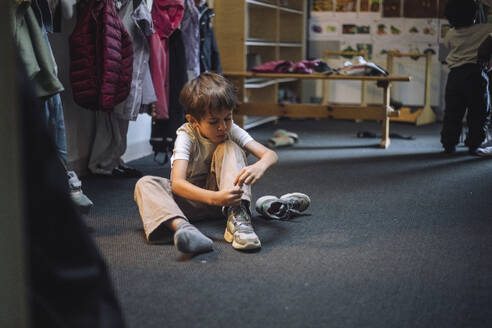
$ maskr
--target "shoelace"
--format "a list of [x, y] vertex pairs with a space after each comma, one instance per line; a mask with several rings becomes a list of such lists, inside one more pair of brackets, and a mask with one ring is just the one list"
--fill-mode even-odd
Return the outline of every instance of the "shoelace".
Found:
[[254, 231], [252, 227], [250, 218], [244, 213], [242, 208], [239, 212], [233, 211], [233, 222], [234, 226], [238, 231], [245, 232], [250, 232]]

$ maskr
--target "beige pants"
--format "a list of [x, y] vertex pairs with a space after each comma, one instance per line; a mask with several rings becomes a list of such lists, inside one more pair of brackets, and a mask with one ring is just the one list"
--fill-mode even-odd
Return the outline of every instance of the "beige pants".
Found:
[[97, 111], [95, 115], [96, 124], [94, 141], [90, 153], [88, 167], [91, 172], [95, 174], [111, 175], [113, 169], [123, 163], [121, 159], [127, 148], [127, 135], [129, 124], [128, 120], [119, 119], [119, 118], [106, 112]]
[[[191, 221], [209, 218], [223, 218], [222, 208], [183, 198], [172, 193], [171, 183], [169, 179], [153, 176], [146, 176], [138, 180], [135, 187], [134, 198], [138, 206], [147, 240], [152, 243], [171, 242], [172, 233], [163, 222], [180, 217]], [[190, 177], [188, 181], [202, 188], [210, 190], [221, 190], [233, 188], [233, 183], [236, 176], [247, 164], [245, 152], [235, 143], [229, 140], [218, 145], [213, 155], [208, 176], [204, 178], [196, 177]], [[251, 201], [251, 187], [244, 184], [242, 200]]]

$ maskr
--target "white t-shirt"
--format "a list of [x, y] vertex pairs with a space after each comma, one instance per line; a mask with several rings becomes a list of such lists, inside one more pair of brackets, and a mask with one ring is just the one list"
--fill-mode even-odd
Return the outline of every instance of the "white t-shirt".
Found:
[[476, 24], [466, 27], [457, 29], [453, 28], [448, 31], [443, 41], [444, 44], [450, 51], [446, 59], [449, 68], [455, 68], [465, 64], [471, 63], [476, 64], [478, 60], [477, 54], [478, 48], [480, 45], [492, 31], [492, 24]]
[[[217, 146], [217, 145], [202, 136], [197, 128], [193, 127], [191, 123], [186, 123], [177, 129], [177, 135], [171, 160], [171, 167], [176, 159], [188, 160], [188, 166], [186, 175], [187, 179], [191, 177], [204, 176], [208, 175], [213, 154]], [[245, 145], [253, 139], [247, 132], [232, 122], [231, 130], [227, 137], [244, 149]]]

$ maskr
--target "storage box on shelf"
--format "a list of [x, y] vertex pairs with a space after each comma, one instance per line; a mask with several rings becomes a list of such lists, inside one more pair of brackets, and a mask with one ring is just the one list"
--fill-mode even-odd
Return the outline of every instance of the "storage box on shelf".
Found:
[[[216, 15], [214, 19], [215, 33], [221, 57], [223, 71], [246, 71], [251, 68], [248, 64], [248, 58], [253, 59], [249, 62], [259, 64], [271, 61], [280, 60], [290, 60], [296, 62], [304, 59], [305, 49], [306, 0], [214, 0], [213, 4]], [[239, 94], [241, 102], [256, 103], [277, 103], [279, 96], [279, 88], [291, 90], [300, 98], [301, 90], [301, 84], [299, 80], [292, 78], [266, 79], [251, 79], [243, 77], [232, 77], [231, 79], [239, 89]], [[247, 128], [275, 119], [277, 117], [251, 116], [235, 117], [235, 121]]]

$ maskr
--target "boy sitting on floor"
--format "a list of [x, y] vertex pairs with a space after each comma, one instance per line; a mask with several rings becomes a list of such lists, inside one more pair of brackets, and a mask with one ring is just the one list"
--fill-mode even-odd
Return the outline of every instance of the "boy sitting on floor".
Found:
[[[146, 237], [149, 242], [169, 241], [174, 231], [174, 244], [179, 251], [186, 253], [198, 253], [212, 250], [212, 240], [207, 237], [188, 221], [206, 218], [228, 217], [224, 237], [227, 242], [232, 242], [233, 249], [246, 250], [261, 248], [261, 243], [252, 226], [250, 209], [251, 195], [251, 186], [261, 178], [267, 169], [277, 162], [277, 154], [256, 141], [244, 130], [232, 122], [232, 112], [237, 106], [237, 90], [225, 77], [212, 73], [204, 73], [185, 85], [180, 95], [180, 101], [185, 108], [187, 122], [179, 128], [171, 161], [171, 180], [165, 178], [150, 176], [143, 177], [137, 183], [135, 189], [135, 197], [143, 223]], [[251, 165], [247, 164], [245, 150], [257, 157], [258, 161]]]

